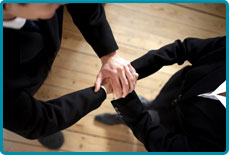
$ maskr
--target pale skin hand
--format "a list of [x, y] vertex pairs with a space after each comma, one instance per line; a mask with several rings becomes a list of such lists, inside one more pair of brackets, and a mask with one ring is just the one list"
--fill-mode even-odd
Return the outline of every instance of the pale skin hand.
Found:
[[105, 87], [107, 94], [111, 94], [113, 91], [111, 84], [110, 78], [103, 80], [102, 85], [103, 86]]
[[114, 96], [117, 98], [125, 97], [128, 93], [133, 91], [135, 87], [136, 82], [135, 75], [136, 72], [129, 62], [122, 58], [121, 58], [115, 51], [101, 58], [102, 66], [99, 73], [98, 74], [95, 83], [95, 92], [98, 92], [100, 89], [101, 84], [104, 79], [109, 78], [110, 78], [110, 82], [113, 90]]
[[[111, 80], [112, 79], [108, 78], [104, 80], [103, 80], [102, 84], [105, 88], [107, 92], [107, 94], [109, 94], [113, 93], [113, 90], [111, 84]], [[137, 80], [139, 76], [136, 72], [135, 75], [135, 79]], [[118, 99], [118, 98], [114, 96], [114, 99]]]

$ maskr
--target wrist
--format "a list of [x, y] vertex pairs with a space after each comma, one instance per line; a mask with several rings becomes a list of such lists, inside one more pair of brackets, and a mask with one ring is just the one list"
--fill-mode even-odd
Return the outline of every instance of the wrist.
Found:
[[115, 51], [112, 52], [102, 57], [101, 56], [101, 60], [102, 64], [104, 64], [110, 59], [115, 56], [116, 56], [117, 52]]
[[107, 88], [106, 90], [105, 86], [102, 85], [101, 87], [105, 92], [107, 96]]

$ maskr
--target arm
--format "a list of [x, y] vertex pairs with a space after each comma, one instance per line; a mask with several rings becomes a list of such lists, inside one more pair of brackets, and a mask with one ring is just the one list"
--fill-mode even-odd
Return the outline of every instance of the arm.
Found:
[[180, 65], [184, 63], [184, 61], [188, 60], [192, 65], [194, 65], [201, 62], [209, 53], [214, 52], [216, 52], [214, 50], [218, 48], [226, 47], [226, 37], [219, 37], [215, 38], [205, 39], [187, 38], [182, 42], [178, 40], [171, 44], [167, 45], [163, 47], [158, 50], [152, 50], [147, 53], [141, 57], [135, 60], [131, 63], [132, 65], [136, 70], [136, 71], [139, 75], [139, 79], [143, 78], [150, 75], [154, 73], [164, 66], [171, 65], [177, 63]]
[[98, 108], [106, 97], [106, 92], [102, 89], [96, 94], [94, 94], [93, 87], [74, 92], [53, 100], [51, 100], [46, 102], [37, 100], [31, 96], [27, 91], [23, 91], [16, 93], [10, 93], [6, 91], [3, 91], [7, 93], [4, 96], [4, 106], [3, 127], [22, 136], [26, 138], [33, 139], [44, 137], [64, 129], [72, 125], [94, 109]]
[[91, 46], [100, 58], [108, 54], [117, 50], [118, 48], [117, 44], [114, 38], [113, 34], [109, 25], [106, 19], [105, 12], [103, 7], [102, 4], [98, 3], [85, 4], [81, 3], [82, 4], [69, 4], [68, 3], [67, 8], [71, 15], [74, 22], [81, 32], [86, 40]]
[[132, 92], [125, 98], [120, 99], [112, 101], [112, 105], [117, 109], [123, 117], [123, 119], [133, 132], [136, 137], [142, 142], [148, 151], [189, 151], [193, 150], [192, 146], [191, 146], [189, 137], [183, 133], [182, 132], [178, 133], [173, 132], [168, 130], [163, 126], [154, 122], [154, 120], [142, 105], [135, 92]]
[[131, 66], [129, 62], [120, 57], [116, 52], [118, 48], [110, 27], [106, 19], [105, 12], [102, 4], [96, 3], [91, 4], [71, 4], [67, 5], [68, 10], [72, 16], [74, 22], [77, 26], [87, 41], [92, 47], [97, 54], [101, 59], [102, 65], [101, 69], [98, 74], [95, 83], [95, 92], [99, 91], [102, 81], [107, 78], [110, 78], [114, 93], [117, 98], [124, 97], [130, 92], [134, 90], [136, 81], [134, 78], [135, 69]]

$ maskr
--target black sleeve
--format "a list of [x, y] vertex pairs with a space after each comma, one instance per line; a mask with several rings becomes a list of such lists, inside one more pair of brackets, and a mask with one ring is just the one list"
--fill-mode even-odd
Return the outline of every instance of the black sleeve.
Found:
[[69, 4], [68, 3], [67, 8], [71, 15], [74, 22], [81, 32], [86, 40], [92, 47], [99, 57], [105, 56], [106, 55], [118, 49], [118, 47], [106, 18], [104, 9], [102, 5], [103, 4], [98, 3], [84, 4], [80, 3], [82, 4]]
[[218, 38], [202, 39], [192, 38], [188, 38], [183, 41], [177, 40], [173, 43], [165, 46], [157, 50], [152, 50], [147, 53], [141, 57], [131, 62], [132, 65], [136, 70], [139, 75], [139, 79], [143, 78], [150, 75], [154, 73], [160, 69], [164, 66], [171, 65], [177, 63], [180, 65], [184, 63], [187, 60], [193, 65], [197, 63], [202, 60], [202, 58], [209, 54], [210, 54], [215, 51], [215, 49], [222, 47], [226, 48], [226, 37], [216, 37]]
[[193, 151], [193, 149], [190, 140], [186, 134], [182, 133], [178, 133], [167, 130], [166, 128], [158, 123], [155, 123], [154, 120], [143, 106], [137, 96], [135, 92], [131, 92], [127, 97], [112, 101], [112, 105], [117, 109], [123, 117], [123, 119], [133, 132], [136, 137], [142, 142], [148, 151], [177, 151], [175, 152], [182, 151]]
[[34, 139], [44, 137], [59, 131], [68, 127], [72, 125], [79, 120], [84, 116], [93, 110], [99, 107], [106, 97], [106, 92], [102, 89], [96, 94], [94, 92], [94, 87], [89, 88], [85, 89], [71, 93], [56, 99], [52, 100], [46, 102], [37, 100], [35, 98], [25, 91], [13, 94], [11, 93], [10, 95], [6, 93], [4, 96], [4, 106], [3, 123], [3, 127], [24, 137], [30, 139]]

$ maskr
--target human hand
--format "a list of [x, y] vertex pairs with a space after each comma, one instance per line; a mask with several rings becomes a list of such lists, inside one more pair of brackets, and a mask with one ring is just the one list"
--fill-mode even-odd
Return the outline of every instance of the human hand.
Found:
[[106, 90], [107, 94], [111, 94], [113, 91], [110, 80], [110, 78], [106, 78], [108, 79], [104, 79], [102, 83], [102, 86], [104, 86]]
[[113, 52], [101, 58], [102, 64], [102, 66], [99, 73], [98, 74], [95, 83], [95, 92], [98, 92], [100, 88], [102, 81], [107, 78], [110, 78], [110, 80], [113, 92], [115, 97], [118, 98], [125, 97], [128, 93], [133, 91], [135, 87], [136, 81], [135, 75], [136, 73], [135, 69], [133, 68], [129, 62], [119, 56], [116, 52]]
[[[111, 79], [110, 78], [104, 79], [102, 83], [102, 87], [103, 85], [106, 90], [107, 94], [109, 94], [113, 93], [113, 90], [111, 84]], [[137, 80], [139, 76], [136, 72], [135, 75], [135, 79]], [[117, 98], [115, 94], [113, 94], [114, 99], [118, 99], [118, 96]]]

